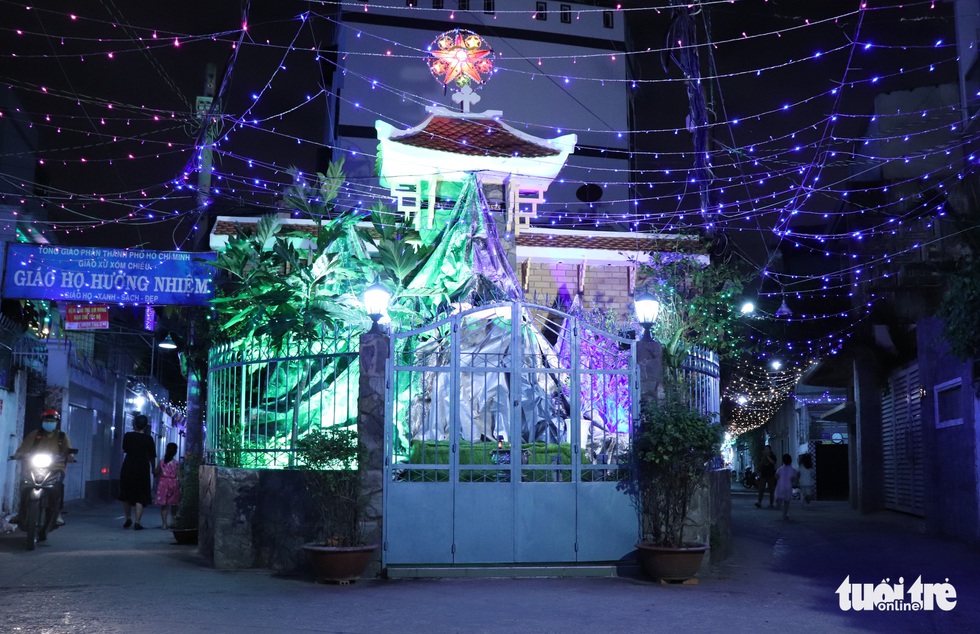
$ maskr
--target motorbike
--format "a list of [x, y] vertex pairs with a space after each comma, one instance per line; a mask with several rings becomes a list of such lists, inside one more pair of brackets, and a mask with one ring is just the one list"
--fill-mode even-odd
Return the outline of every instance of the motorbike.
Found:
[[756, 488], [757, 479], [757, 475], [750, 469], [752, 468], [747, 468], [744, 473], [742, 481], [743, 486], [748, 489]]
[[[23, 458], [25, 463], [21, 480], [22, 504], [19, 527], [27, 533], [27, 550], [34, 550], [39, 541], [45, 541], [49, 532], [57, 528], [57, 519], [59, 515], [62, 495], [58, 495], [57, 489], [62, 489], [65, 477], [65, 456], [39, 452]], [[78, 449], [70, 449], [68, 454], [77, 455]]]

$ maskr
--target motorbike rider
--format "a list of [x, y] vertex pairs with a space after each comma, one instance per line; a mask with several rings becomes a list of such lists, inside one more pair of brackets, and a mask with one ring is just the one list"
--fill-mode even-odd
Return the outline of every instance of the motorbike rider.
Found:
[[[71, 452], [72, 447], [67, 434], [60, 429], [61, 419], [60, 413], [55, 409], [46, 409], [41, 414], [41, 429], [34, 433], [28, 435], [12, 457], [19, 459], [27, 458], [36, 453], [50, 453], [56, 458], [51, 467], [65, 469], [66, 462], [76, 462], [75, 456]], [[58, 516], [55, 525], [60, 526], [64, 524], [61, 512], [63, 507], [64, 491], [64, 483], [60, 483], [52, 490], [57, 499]], [[27, 490], [22, 489], [18, 515], [10, 519], [10, 523], [19, 524], [20, 514], [25, 507]]]

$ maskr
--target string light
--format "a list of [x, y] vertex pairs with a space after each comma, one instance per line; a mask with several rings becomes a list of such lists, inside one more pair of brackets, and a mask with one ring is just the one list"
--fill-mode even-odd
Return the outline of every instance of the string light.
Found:
[[[938, 84], [957, 67], [956, 42], [924, 32], [920, 40], [877, 42], [862, 26], [865, 16], [901, 23], [949, 14], [930, 6], [860, 7], [826, 17], [784, 16], [777, 29], [760, 22], [730, 37], [633, 51], [565, 51], [555, 47], [513, 55], [491, 29], [478, 31], [498, 52], [492, 75], [519, 83], [550, 81], [567, 93], [633, 90], [638, 104], [653, 92], [686, 90], [687, 78], [669, 75], [633, 77], [612, 70], [681, 51], [742, 61], [746, 51], [765, 46], [766, 57], [756, 64], [708, 64], [699, 82], [712, 85], [794, 74], [819, 78], [793, 94], [767, 90], [736, 114], [719, 100], [710, 120], [698, 122], [714, 139], [707, 157], [680, 148], [673, 138], [692, 134], [684, 123], [662, 117], [655, 126], [585, 125], [562, 119], [561, 108], [543, 108], [537, 120], [508, 107], [500, 121], [541, 138], [572, 133], [586, 137], [576, 151], [600, 158], [566, 166], [556, 186], [598, 185], [606, 193], [601, 200], [576, 206], [551, 200], [539, 204], [539, 228], [644, 231], [730, 232], [768, 240], [769, 262], [736, 254], [780, 293], [760, 289], [749, 328], [764, 368], [774, 349], [786, 354], [786, 382], [798, 375], [801, 359], [834, 354], [864, 325], [884, 297], [875, 287], [894, 278], [899, 263], [919, 250], [945, 247], [958, 235], [945, 204], [977, 166], [975, 129], [962, 127], [961, 105], [927, 101], [908, 111], [868, 112], [862, 97], [882, 92], [913, 76]], [[0, 57], [6, 69], [4, 86], [23, 101], [0, 112], [0, 118], [25, 120], [47, 140], [38, 154], [3, 157], [37, 160], [55, 184], [69, 170], [98, 184], [80, 191], [61, 190], [5, 174], [0, 203], [13, 212], [15, 220], [48, 239], [84, 242], [121, 227], [148, 232], [172, 229], [175, 248], [186, 245], [185, 233], [203, 217], [195, 175], [200, 154], [198, 117], [163, 67], [197, 62], [204, 47], [261, 56], [270, 63], [258, 74], [236, 77], [236, 93], [213, 114], [221, 130], [215, 142], [209, 207], [258, 210], [276, 207], [290, 178], [288, 161], [320, 151], [369, 165], [376, 159], [373, 142], [354, 147], [325, 144], [308, 121], [321, 118], [326, 103], [357, 109], [365, 122], [377, 118], [405, 130], [415, 125], [432, 98], [383, 79], [397, 75], [392, 69], [425, 63], [428, 40], [401, 41], [352, 21], [337, 22], [333, 10], [346, 4], [326, 1], [276, 28], [276, 37], [266, 37], [273, 25], [232, 21], [226, 29], [198, 34], [147, 24], [120, 28], [120, 20], [29, 6], [3, 29], [9, 36]], [[125, 86], [112, 94], [87, 89], [80, 81], [48, 81], [33, 69], [47, 63], [85, 69], [85, 76], [113, 72], [136, 59], [147, 60], [186, 108], [167, 109], [140, 102]], [[391, 192], [362, 171], [352, 171], [338, 196], [343, 206], [365, 208], [391, 203]], [[443, 21], [462, 17], [447, 9], [412, 7], [389, 1], [354, 8]], [[359, 43], [337, 61], [318, 48], [317, 29], [336, 27]], [[825, 259], [818, 274], [780, 271], [771, 260], [779, 250]], [[343, 73], [347, 88], [340, 94], [300, 73], [304, 64]], [[772, 371], [766, 371], [765, 383], [729, 392], [747, 397], [752, 412], [761, 412], [756, 396], [772, 394]], [[375, 102], [349, 100], [362, 86], [404, 105], [397, 111], [381, 111]], [[616, 8], [616, 19], [636, 19], [671, 10], [670, 2], [659, 6]], [[494, 19], [530, 19], [530, 10], [497, 7]], [[597, 18], [608, 7], [576, 7], [575, 21]], [[848, 302], [803, 309], [811, 300], [843, 298]], [[811, 50], [790, 52], [789, 42], [812, 42]], [[779, 313], [780, 296], [788, 298], [793, 314]], [[705, 12], [729, 0], [699, 2]], [[795, 334], [794, 328], [820, 329], [821, 335]], [[889, 179], [863, 176], [892, 169]], [[968, 108], [977, 104], [977, 95], [967, 95]], [[290, 153], [265, 149], [289, 145]], [[850, 165], [859, 172], [840, 175]]]

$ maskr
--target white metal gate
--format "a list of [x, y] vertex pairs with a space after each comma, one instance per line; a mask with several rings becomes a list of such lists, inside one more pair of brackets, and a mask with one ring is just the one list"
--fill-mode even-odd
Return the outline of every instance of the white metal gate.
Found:
[[637, 516], [626, 494], [616, 490], [618, 457], [627, 445], [638, 408], [635, 341], [600, 331], [571, 315], [532, 304], [510, 303], [478, 307], [461, 312], [422, 329], [393, 335], [388, 376], [384, 502], [384, 566], [401, 566], [603, 562], [616, 561], [631, 553], [639, 532]]
[[888, 389], [882, 400], [882, 430], [885, 507], [889, 509], [924, 516], [924, 466], [922, 436], [921, 393], [917, 363], [895, 372], [888, 378]]

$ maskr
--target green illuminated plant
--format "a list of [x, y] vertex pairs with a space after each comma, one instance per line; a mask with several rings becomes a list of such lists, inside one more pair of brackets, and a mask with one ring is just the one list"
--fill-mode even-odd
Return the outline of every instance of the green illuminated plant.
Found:
[[364, 507], [364, 498], [360, 484], [360, 475], [357, 469], [359, 449], [356, 433], [350, 429], [313, 430], [298, 442], [298, 457], [308, 470], [305, 474], [308, 492], [318, 518], [316, 545], [346, 547], [362, 545], [362, 518]]
[[742, 317], [738, 303], [748, 276], [733, 265], [724, 263], [708, 263], [689, 254], [674, 253], [666, 254], [657, 253], [648, 264], [641, 264], [640, 276], [643, 281], [637, 291], [651, 292], [661, 303], [660, 315], [652, 330], [653, 336], [663, 344], [665, 365], [669, 368], [677, 368], [687, 357], [692, 347], [696, 346], [714, 351], [721, 357], [744, 352], [746, 343], [741, 333], [740, 321]]
[[641, 408], [641, 420], [634, 433], [632, 444], [627, 455], [627, 462], [630, 466], [630, 476], [617, 486], [629, 494], [640, 516], [644, 541], [656, 546], [681, 547], [685, 546], [684, 531], [691, 508], [692, 499], [699, 487], [703, 486], [712, 460], [718, 453], [722, 435], [721, 426], [711, 424], [710, 418], [687, 404], [681, 391], [676, 386], [670, 389], [662, 402], [644, 402]]

